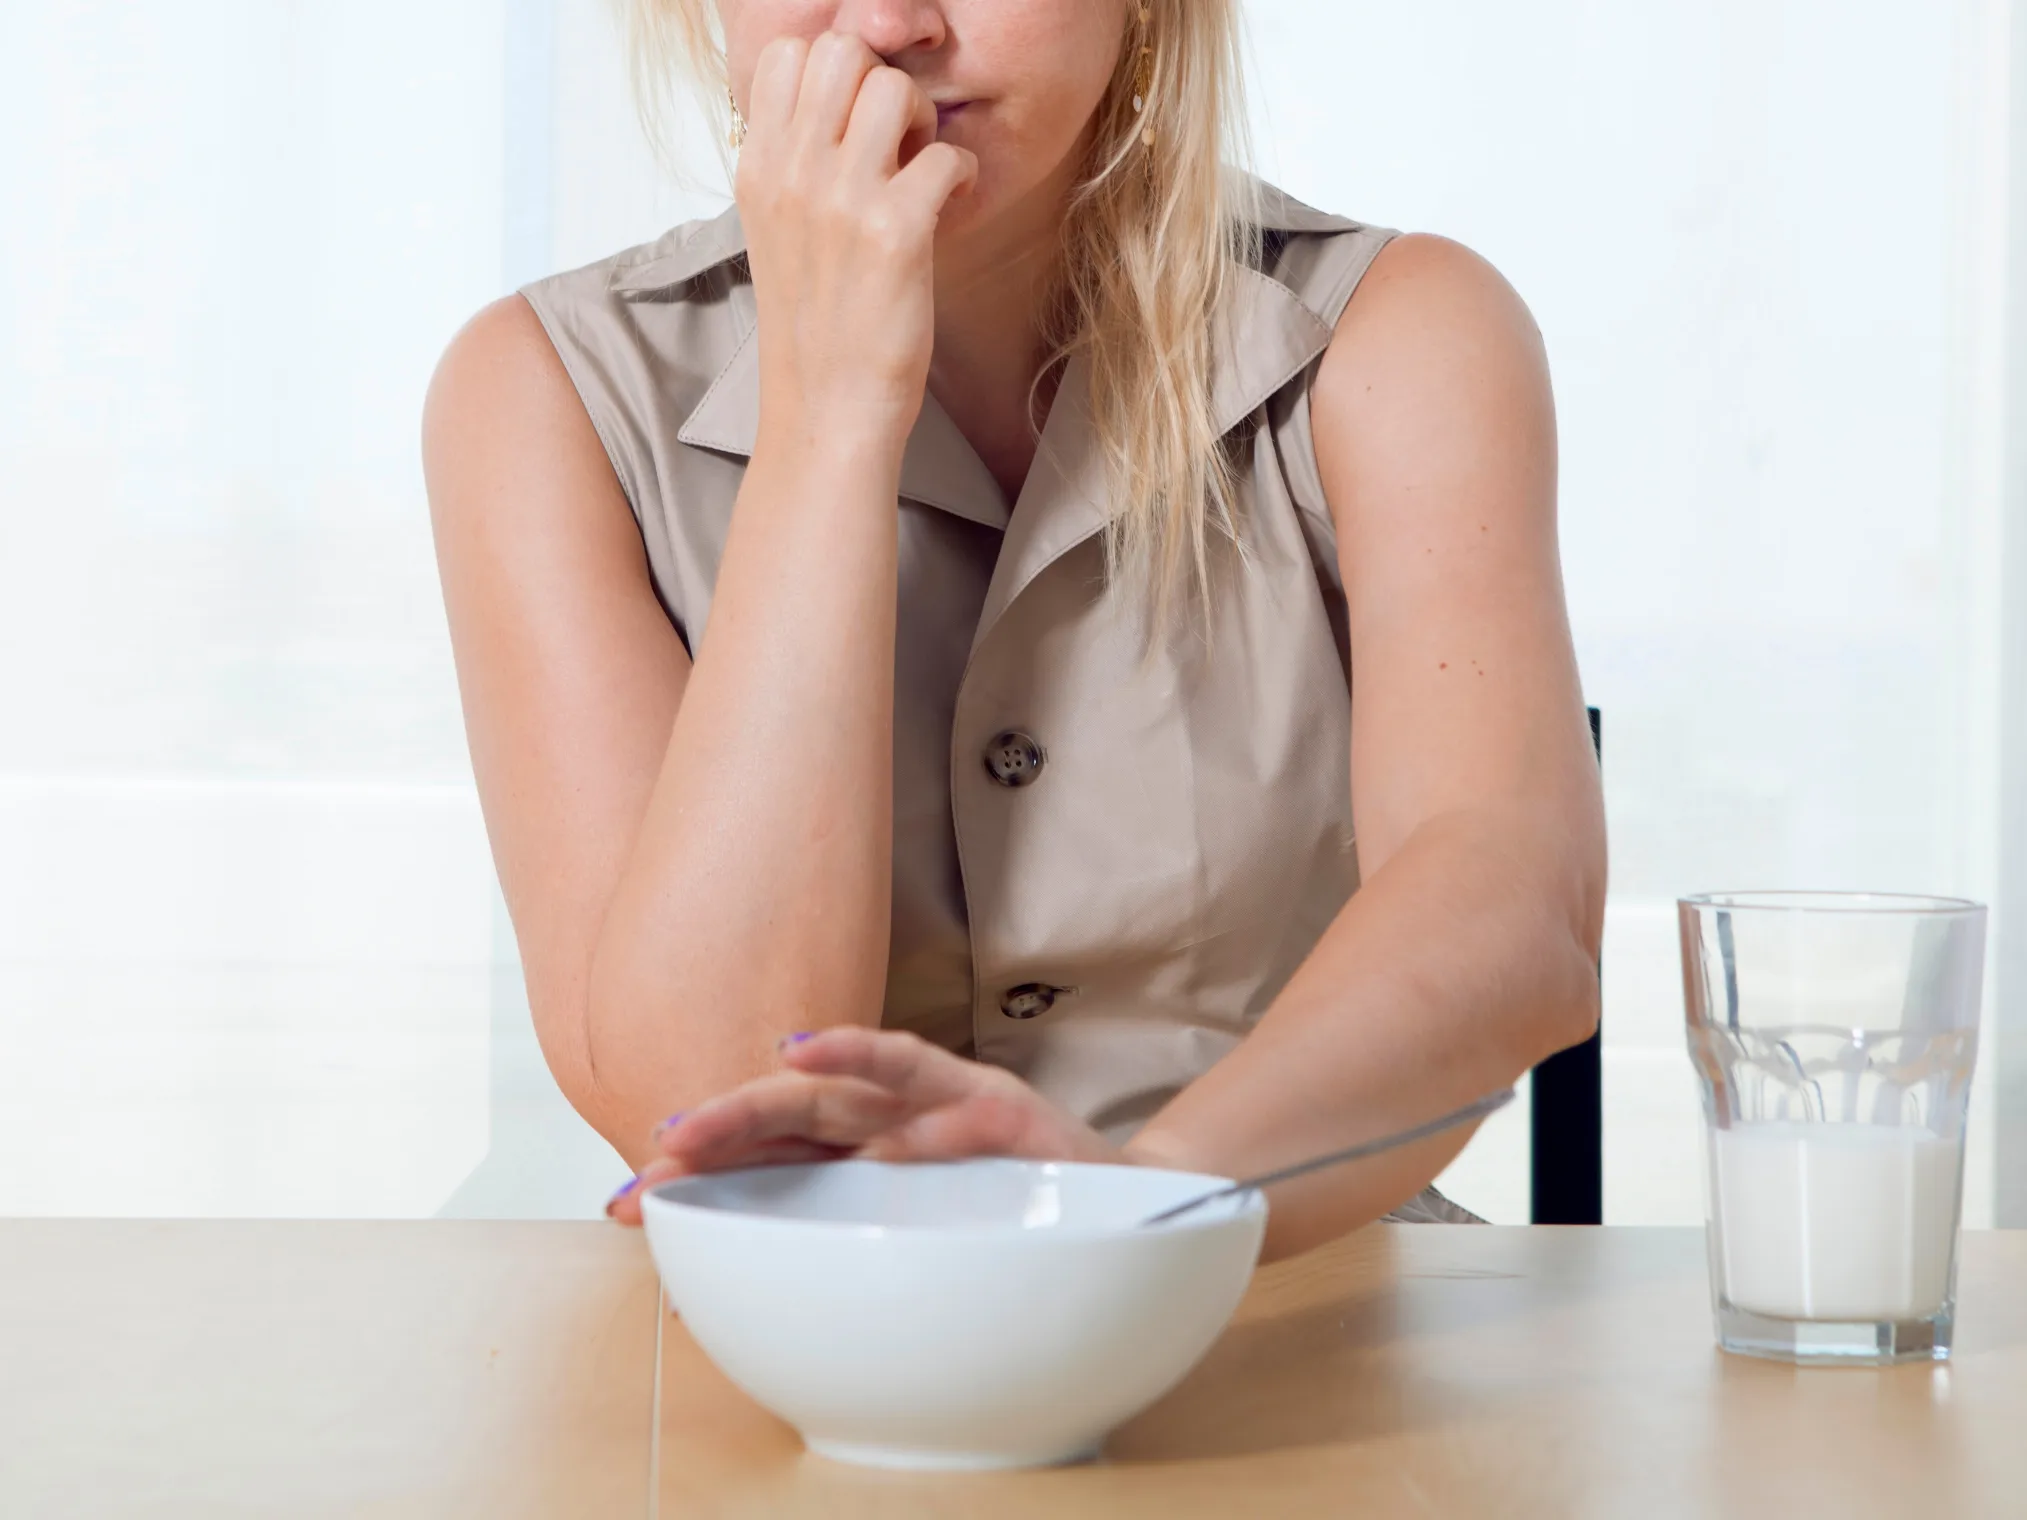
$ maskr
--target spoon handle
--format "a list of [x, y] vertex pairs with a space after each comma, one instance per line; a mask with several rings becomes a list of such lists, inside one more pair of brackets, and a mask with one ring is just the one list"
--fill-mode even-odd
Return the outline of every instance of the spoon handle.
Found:
[[1257, 1190], [1321, 1169], [1358, 1160], [1418, 1141], [1491, 1114], [1515, 1098], [1514, 1090], [1509, 1087], [1477, 1100], [1457, 1110], [1415, 1127], [1237, 1182], [1186, 1201], [1142, 1220], [1143, 1227], [1166, 1222], [1213, 1201]]

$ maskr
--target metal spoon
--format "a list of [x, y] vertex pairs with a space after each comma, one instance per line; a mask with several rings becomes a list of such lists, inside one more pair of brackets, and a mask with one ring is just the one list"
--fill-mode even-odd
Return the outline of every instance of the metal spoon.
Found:
[[1214, 1201], [1250, 1192], [1314, 1171], [1364, 1158], [1415, 1142], [1490, 1114], [1514, 1099], [1514, 1090], [1509, 1087], [1477, 1100], [1464, 1107], [1415, 1127], [1234, 1183], [1203, 1194], [1141, 1220], [1141, 1228], [1164, 1223]]

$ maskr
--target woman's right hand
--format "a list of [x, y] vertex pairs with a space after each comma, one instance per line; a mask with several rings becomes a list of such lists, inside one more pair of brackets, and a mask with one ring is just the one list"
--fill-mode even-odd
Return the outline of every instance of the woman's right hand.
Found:
[[944, 203], [974, 182], [978, 163], [968, 150], [935, 141], [936, 108], [906, 72], [883, 65], [861, 39], [831, 31], [814, 40], [776, 39], [760, 53], [754, 73], [735, 188], [759, 310], [762, 432], [799, 440], [825, 435], [882, 442], [898, 456], [922, 404], [934, 332], [933, 239]]

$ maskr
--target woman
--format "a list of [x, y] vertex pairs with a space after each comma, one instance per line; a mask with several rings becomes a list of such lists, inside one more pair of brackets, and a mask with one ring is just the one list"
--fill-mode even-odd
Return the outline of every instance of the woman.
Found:
[[[925, 1159], [992, 1152], [1248, 1173], [1418, 1122], [1497, 1088], [1593, 1028], [1604, 874], [1601, 811], [1561, 594], [1555, 533], [1553, 412], [1539, 337], [1517, 296], [1467, 250], [1326, 216], [1220, 167], [1238, 118], [1234, 0], [720, 0], [721, 55], [697, 0], [637, 0], [645, 72], [663, 44], [724, 73], [739, 152], [735, 212], [528, 287], [479, 313], [443, 357], [424, 419], [429, 488], [474, 763], [545, 1054], [569, 1100], [648, 1181], [681, 1171], [839, 1154]], [[1267, 1254], [1301, 1251], [1413, 1199], [1464, 1143], [1457, 1133], [1276, 1190]], [[634, 1183], [608, 1209], [638, 1221]]]

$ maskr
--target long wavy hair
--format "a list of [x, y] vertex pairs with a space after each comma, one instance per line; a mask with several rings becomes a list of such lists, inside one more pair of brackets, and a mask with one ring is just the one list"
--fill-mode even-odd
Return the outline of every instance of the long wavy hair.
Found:
[[[1238, 266], [1257, 257], [1252, 178], [1237, 171], [1251, 162], [1243, 97], [1239, 0], [1143, 0], [1122, 0], [1128, 15], [1120, 57], [1093, 118], [1086, 164], [1066, 211], [1057, 293], [1046, 314], [1052, 363], [1080, 355], [1088, 365], [1094, 428], [1107, 465], [1114, 503], [1105, 540], [1112, 574], [1141, 592], [1158, 625], [1210, 590], [1214, 544], [1239, 543], [1235, 479], [1212, 407], [1213, 328]], [[652, 145], [671, 164], [681, 96], [690, 87], [707, 116], [724, 127], [729, 109], [724, 46], [711, 0], [624, 0], [634, 96]], [[1143, 47], [1150, 69], [1138, 110]]]

